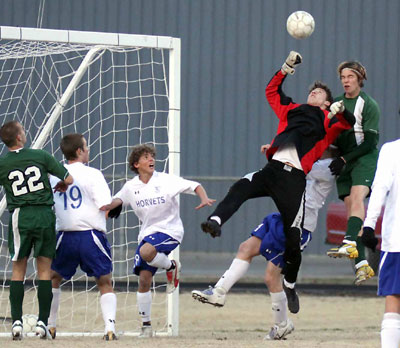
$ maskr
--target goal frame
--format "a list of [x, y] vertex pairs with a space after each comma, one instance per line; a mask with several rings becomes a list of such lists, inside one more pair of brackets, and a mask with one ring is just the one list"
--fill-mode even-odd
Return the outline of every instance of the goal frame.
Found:
[[[0, 26], [0, 40], [14, 40], [56, 42], [70, 44], [83, 44], [105, 46], [133, 47], [167, 49], [169, 54], [168, 101], [169, 99], [168, 122], [168, 172], [180, 176], [180, 131], [181, 77], [181, 42], [180, 38], [165, 36], [141, 35], [135, 34], [100, 32], [47, 29], [4, 26]], [[176, 337], [179, 333], [179, 288], [171, 294], [167, 295], [167, 335]], [[59, 104], [53, 111], [51, 116], [35, 142], [31, 148], [41, 148], [64, 107], [69, 100], [68, 89], [74, 89], [73, 84], [67, 87]], [[6, 209], [5, 195], [0, 203], [0, 217]], [[170, 257], [179, 261], [179, 247], [171, 253]], [[79, 76], [79, 69], [85, 69], [84, 61], [76, 72]], [[77, 77], [75, 86], [80, 83]], [[67, 333], [71, 336], [75, 333]]]

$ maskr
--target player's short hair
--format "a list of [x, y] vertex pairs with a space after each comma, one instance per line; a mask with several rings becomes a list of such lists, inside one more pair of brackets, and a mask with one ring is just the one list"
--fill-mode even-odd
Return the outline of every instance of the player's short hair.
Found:
[[140, 145], [136, 145], [132, 148], [131, 153], [128, 160], [129, 166], [130, 169], [134, 172], [138, 174], [139, 174], [138, 170], [137, 169], [134, 165], [134, 164], [138, 163], [141, 156], [145, 154], [149, 154], [153, 156], [154, 157], [156, 157], [156, 152], [154, 147], [150, 145], [146, 144], [138, 144]]
[[0, 128], [0, 137], [3, 143], [9, 148], [15, 146], [17, 143], [17, 136], [20, 132], [22, 126], [18, 121], [14, 120], [6, 123]]
[[349, 69], [351, 70], [357, 75], [360, 87], [364, 87], [363, 81], [368, 79], [367, 78], [367, 73], [365, 68], [360, 62], [356, 61], [347, 61], [340, 63], [337, 69], [340, 78], [341, 73], [343, 69]]
[[77, 154], [76, 153], [78, 149], [82, 149], [83, 151], [84, 144], [83, 140], [84, 138], [82, 134], [76, 133], [70, 133], [72, 134], [68, 134], [63, 137], [60, 143], [60, 147], [62, 152], [67, 160], [73, 160], [77, 158]]
[[324, 90], [326, 93], [327, 98], [326, 99], [331, 105], [333, 102], [333, 98], [332, 93], [328, 86], [324, 83], [320, 81], [315, 81], [309, 88], [309, 93], [310, 93], [315, 89], [319, 88]]

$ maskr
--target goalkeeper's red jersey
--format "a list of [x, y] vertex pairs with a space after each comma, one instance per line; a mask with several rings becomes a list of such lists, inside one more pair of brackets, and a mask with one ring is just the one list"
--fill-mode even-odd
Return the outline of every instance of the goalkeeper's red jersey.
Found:
[[271, 160], [273, 155], [281, 145], [288, 144], [293, 144], [296, 148], [300, 162], [306, 175], [310, 171], [314, 162], [320, 158], [322, 154], [341, 132], [352, 127], [355, 122], [354, 116], [346, 110], [342, 113], [338, 114], [333, 119], [328, 119], [329, 110], [323, 110], [319, 107], [306, 104], [300, 104], [294, 103], [290, 97], [286, 96], [282, 90], [282, 84], [286, 77], [280, 70], [273, 77], [266, 87], [266, 97], [271, 107], [279, 119], [277, 134], [273, 140], [266, 154], [268, 160]]

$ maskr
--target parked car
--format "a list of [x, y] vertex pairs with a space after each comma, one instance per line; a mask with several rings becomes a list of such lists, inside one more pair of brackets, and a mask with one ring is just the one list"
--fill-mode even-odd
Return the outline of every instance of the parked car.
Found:
[[[327, 231], [327, 235], [326, 242], [329, 244], [340, 245], [346, 232], [347, 224], [347, 215], [345, 206], [343, 202], [333, 202], [328, 205], [326, 224]], [[377, 246], [377, 251], [373, 253], [370, 249], [366, 248], [367, 255], [367, 259], [370, 265], [374, 270], [377, 273], [379, 266], [379, 262], [381, 242], [381, 228], [382, 222], [383, 210], [377, 222], [375, 232], [379, 242]]]

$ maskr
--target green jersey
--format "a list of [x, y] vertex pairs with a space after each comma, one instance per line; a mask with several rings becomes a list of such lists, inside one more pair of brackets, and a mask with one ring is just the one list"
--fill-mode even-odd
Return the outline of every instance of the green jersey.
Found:
[[335, 101], [343, 100], [346, 109], [354, 114], [356, 121], [355, 125], [351, 129], [343, 131], [338, 137], [335, 144], [338, 146], [341, 155], [345, 155], [353, 151], [358, 146], [362, 144], [364, 140], [365, 132], [371, 132], [375, 138], [375, 150], [379, 137], [379, 122], [380, 112], [379, 107], [376, 101], [365, 93], [362, 90], [357, 98], [346, 98], [344, 94], [336, 98]]
[[0, 185], [4, 186], [7, 202], [8, 210], [12, 211], [16, 208], [25, 206], [42, 205], [46, 205], [50, 206], [54, 204], [52, 189], [49, 180], [48, 174], [51, 174], [63, 180], [69, 175], [67, 169], [52, 156], [44, 150], [34, 149], [19, 149], [21, 150], [11, 151], [0, 158]]

